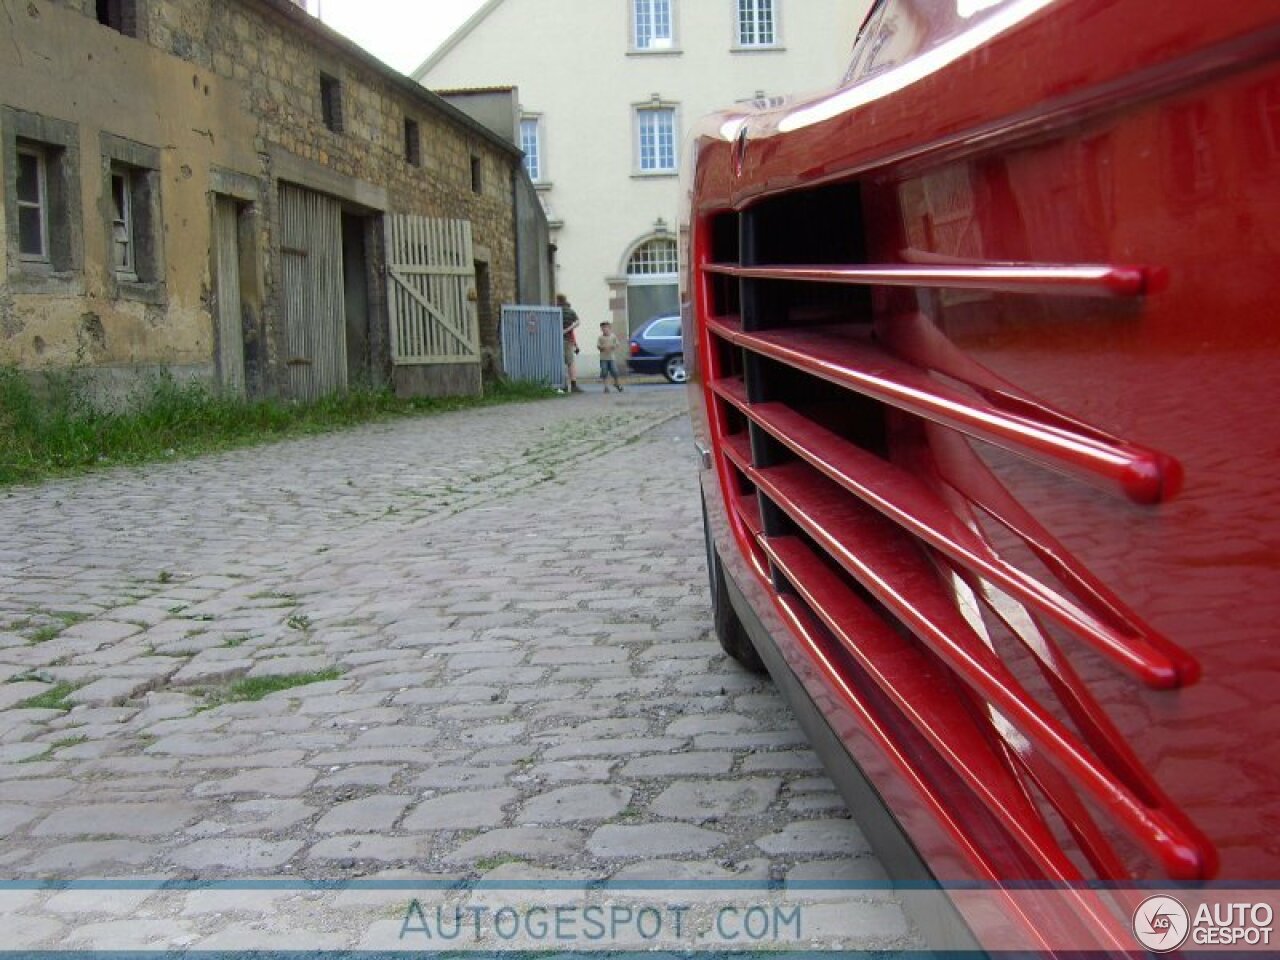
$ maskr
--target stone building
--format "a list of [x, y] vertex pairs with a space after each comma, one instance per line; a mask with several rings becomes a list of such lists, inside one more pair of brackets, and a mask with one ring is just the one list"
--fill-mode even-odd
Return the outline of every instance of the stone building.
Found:
[[77, 367], [109, 393], [119, 393], [151, 372], [204, 380], [236, 393], [310, 398], [360, 383], [392, 383], [401, 394], [476, 393], [497, 348], [498, 304], [519, 300], [548, 303], [551, 291], [536, 280], [548, 256], [546, 219], [516, 208], [531, 191], [518, 148], [342, 38], [287, 0], [31, 0], [10, 6], [0, 56], [0, 167], [5, 191], [0, 216], [5, 241], [0, 258], [0, 363], [28, 370]]

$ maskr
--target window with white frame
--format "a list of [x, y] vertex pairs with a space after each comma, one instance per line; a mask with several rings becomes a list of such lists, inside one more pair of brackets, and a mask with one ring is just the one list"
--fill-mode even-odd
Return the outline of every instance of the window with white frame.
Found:
[[113, 166], [110, 174], [111, 190], [111, 267], [118, 277], [129, 280], [137, 280], [136, 263], [135, 225], [133, 211], [134, 174], [128, 167]]
[[643, 173], [676, 173], [676, 136], [675, 109], [667, 106], [648, 106], [636, 108], [637, 169]]
[[19, 258], [25, 262], [50, 263], [48, 161], [46, 152], [37, 145], [19, 143], [17, 150], [16, 204], [18, 217], [18, 241]]
[[522, 118], [520, 122], [520, 145], [524, 155], [524, 166], [531, 180], [536, 183], [543, 179], [543, 169], [540, 119], [536, 116]]
[[677, 244], [672, 238], [654, 238], [640, 245], [633, 253], [628, 262], [627, 271], [628, 278], [643, 277], [664, 276], [677, 274], [679, 269]]
[[632, 252], [626, 265], [628, 330], [635, 331], [652, 318], [677, 315], [680, 311], [678, 250], [676, 240], [668, 235], [657, 235], [641, 243]]
[[106, 265], [114, 296], [162, 304], [166, 296], [163, 250], [163, 223], [160, 206], [160, 150], [104, 132], [100, 134], [104, 164], [103, 179], [108, 250]]
[[739, 46], [750, 47], [774, 46], [777, 42], [776, 20], [774, 0], [737, 0], [737, 42]]
[[0, 167], [12, 173], [0, 180], [0, 201], [3, 205], [4, 241], [11, 252], [4, 277], [0, 279], [25, 292], [65, 294], [79, 292], [81, 280], [77, 275], [82, 263], [82, 214], [80, 196], [78, 129], [74, 124], [49, 117], [0, 106]]
[[673, 45], [673, 33], [672, 0], [633, 0], [633, 45], [636, 50], [656, 50], [671, 49]]

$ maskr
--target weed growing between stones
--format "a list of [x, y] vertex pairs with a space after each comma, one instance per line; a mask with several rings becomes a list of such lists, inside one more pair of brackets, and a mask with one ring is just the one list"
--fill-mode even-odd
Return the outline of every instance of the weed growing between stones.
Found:
[[[41, 611], [42, 616], [56, 620], [56, 623], [45, 623], [33, 631], [26, 639], [29, 646], [44, 643], [57, 638], [68, 628], [89, 619], [87, 614], [75, 612]], [[32, 621], [28, 619], [25, 625], [29, 627]]]
[[66, 698], [76, 689], [76, 685], [69, 683], [63, 682], [56, 684], [42, 693], [22, 701], [16, 705], [16, 709], [53, 709], [65, 712], [70, 710], [72, 705]]
[[273, 693], [306, 685], [334, 680], [340, 678], [343, 672], [335, 667], [328, 670], [284, 675], [273, 675], [240, 679], [223, 688], [207, 692], [208, 701], [201, 709], [207, 709], [229, 703], [257, 701]]
[[34, 482], [56, 476], [74, 474], [113, 465], [151, 462], [267, 442], [285, 437], [321, 433], [376, 421], [547, 398], [552, 395], [545, 386], [503, 382], [489, 386], [481, 397], [399, 399], [390, 390], [356, 389], [305, 404], [273, 399], [251, 401], [221, 394], [203, 383], [180, 383], [168, 376], [158, 376], [138, 387], [122, 406], [113, 409], [95, 403], [84, 371], [45, 373], [35, 380], [12, 367], [0, 367], [0, 485]]
[[55, 741], [43, 752], [24, 759], [20, 763], [31, 763], [42, 762], [53, 758], [55, 753], [62, 748], [74, 746], [87, 742], [88, 738], [85, 734], [63, 738]]
[[480, 858], [473, 863], [474, 870], [478, 873], [487, 872], [508, 864], [517, 864], [524, 865], [528, 862], [523, 859], [512, 855], [502, 855], [496, 856]]
[[57, 637], [63, 630], [62, 626], [49, 624], [41, 627], [32, 633], [28, 640], [29, 645], [34, 645], [44, 643]]

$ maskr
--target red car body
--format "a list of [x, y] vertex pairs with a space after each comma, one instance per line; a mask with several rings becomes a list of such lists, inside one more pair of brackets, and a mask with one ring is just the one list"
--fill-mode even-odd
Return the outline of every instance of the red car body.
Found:
[[1273, 0], [882, 0], [859, 33], [845, 82], [819, 97], [721, 114], [697, 128], [688, 197], [687, 356], [710, 544], [727, 586], [724, 595], [776, 678], [821, 715], [823, 733], [855, 766], [929, 874], [943, 882], [1256, 883], [1280, 878], [1280, 481], [1280, 5]]

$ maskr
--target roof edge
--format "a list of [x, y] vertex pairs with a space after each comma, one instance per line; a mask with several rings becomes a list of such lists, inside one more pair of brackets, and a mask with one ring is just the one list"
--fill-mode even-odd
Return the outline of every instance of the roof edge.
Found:
[[[518, 160], [523, 157], [523, 151], [436, 94], [411, 77], [398, 71], [361, 46], [289, 0], [246, 0], [250, 4], [266, 8], [285, 18], [320, 41], [334, 47], [428, 107], [462, 126]], [[491, 6], [502, 0], [490, 0]]]
[[505, 0], [487, 0], [484, 4], [415, 69], [408, 76], [421, 84], [424, 75], [455, 47], [498, 7]]

